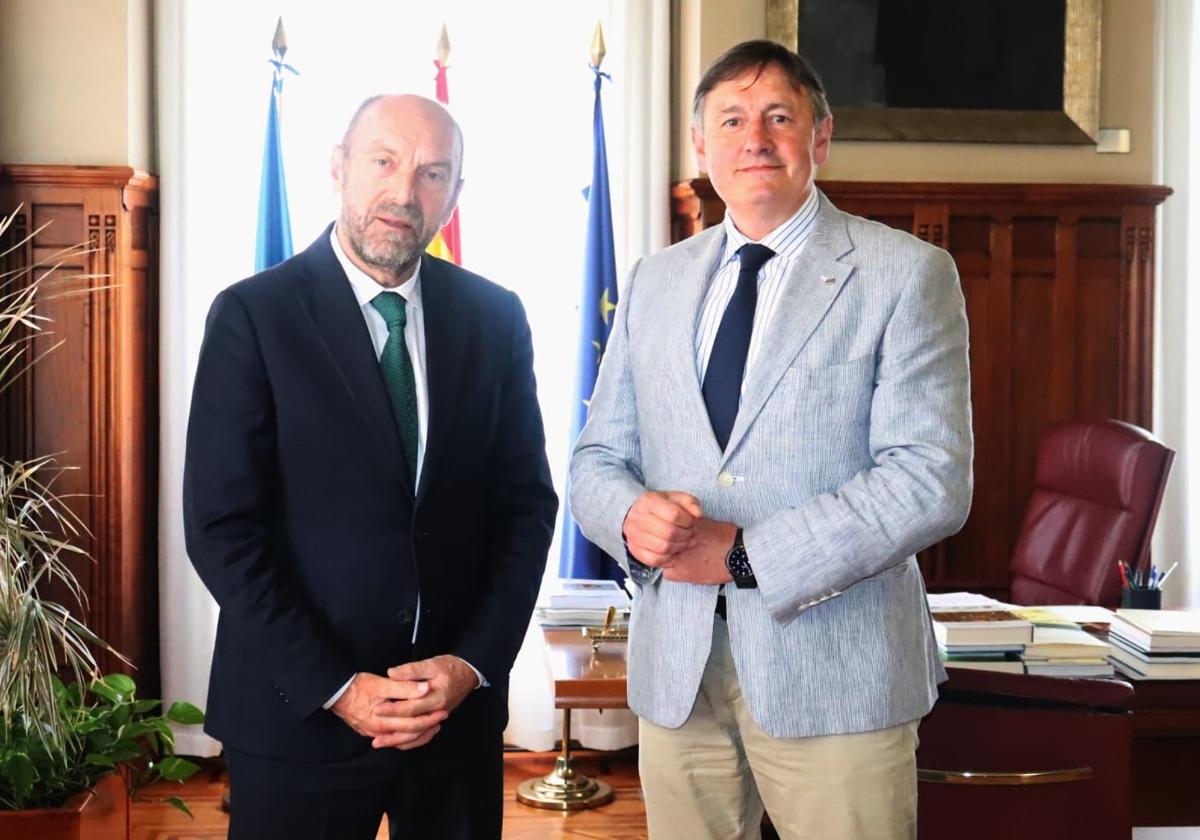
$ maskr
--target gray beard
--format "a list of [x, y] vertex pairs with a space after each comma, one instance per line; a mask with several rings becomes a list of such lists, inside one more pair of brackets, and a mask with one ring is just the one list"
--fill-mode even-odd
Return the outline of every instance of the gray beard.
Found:
[[[400, 232], [386, 232], [382, 238], [367, 239], [365, 230], [369, 216], [356, 216], [344, 209], [341, 220], [353, 251], [366, 264], [400, 274], [414, 265], [431, 240], [422, 242], [416, 234], [410, 239]], [[388, 215], [401, 218], [412, 226], [415, 232], [424, 230], [424, 218], [421, 209], [412, 205], [384, 208]]]

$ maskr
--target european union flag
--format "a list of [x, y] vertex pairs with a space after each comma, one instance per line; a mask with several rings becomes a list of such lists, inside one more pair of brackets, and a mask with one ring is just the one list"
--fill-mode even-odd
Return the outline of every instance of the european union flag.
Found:
[[283, 165], [279, 110], [279, 101], [282, 90], [281, 69], [292, 69], [278, 61], [273, 61], [275, 68], [272, 82], [260, 187], [255, 264], [255, 272], [261, 271], [293, 256], [293, 250], [290, 219]]
[[[602, 72], [594, 65], [595, 85], [592, 182], [587, 194], [589, 207], [584, 278], [581, 309], [582, 327], [571, 441], [573, 445], [584, 425], [599, 366], [610, 334], [617, 302], [617, 286], [610, 196], [601, 97]], [[583, 536], [571, 515], [568, 502], [563, 507], [563, 534], [559, 577], [621, 580], [625, 575], [617, 564]]]

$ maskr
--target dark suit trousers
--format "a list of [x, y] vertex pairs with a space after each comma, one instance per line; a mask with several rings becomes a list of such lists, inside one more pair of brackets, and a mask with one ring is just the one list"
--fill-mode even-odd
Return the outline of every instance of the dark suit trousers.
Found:
[[225, 752], [231, 799], [229, 840], [374, 840], [383, 814], [387, 813], [391, 840], [500, 840], [503, 808], [503, 767], [501, 738], [498, 732], [487, 749], [471, 749], [469, 760], [434, 766], [422, 761], [421, 750], [410, 753], [376, 749], [350, 760], [308, 763], [268, 758], [231, 750]]

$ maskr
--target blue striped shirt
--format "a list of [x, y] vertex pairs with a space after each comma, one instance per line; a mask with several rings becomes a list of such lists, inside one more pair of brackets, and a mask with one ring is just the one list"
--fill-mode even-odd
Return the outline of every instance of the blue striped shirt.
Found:
[[[813, 186], [807, 199], [794, 215], [759, 241], [777, 254], [765, 263], [758, 276], [758, 297], [745, 369], [747, 376], [759, 352], [763, 338], [779, 304], [786, 281], [810, 236], [817, 219], [819, 204], [817, 189]], [[696, 364], [699, 378], [702, 383], [721, 319], [736, 287], [740, 261], [736, 251], [744, 245], [753, 241], [739, 231], [730, 215], [726, 213], [723, 223], [725, 234], [725, 245], [702, 304], [696, 331]]]

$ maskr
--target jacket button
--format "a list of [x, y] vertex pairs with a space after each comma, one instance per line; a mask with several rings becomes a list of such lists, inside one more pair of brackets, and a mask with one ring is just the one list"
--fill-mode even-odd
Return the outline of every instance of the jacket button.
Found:
[[735, 477], [727, 471], [722, 471], [718, 477], [718, 483], [721, 488], [729, 488], [733, 486], [735, 482]]
[[406, 608], [397, 611], [397, 618], [401, 624], [409, 624], [413, 622], [414, 618], [413, 610]]

